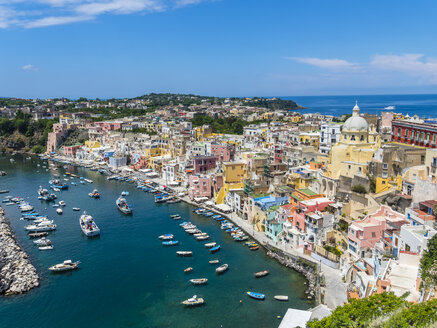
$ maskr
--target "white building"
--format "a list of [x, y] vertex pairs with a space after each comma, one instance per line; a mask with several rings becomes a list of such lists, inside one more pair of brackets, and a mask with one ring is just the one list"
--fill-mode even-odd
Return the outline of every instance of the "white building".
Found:
[[322, 153], [327, 154], [329, 153], [332, 146], [338, 141], [339, 141], [341, 135], [342, 125], [338, 124], [322, 124], [321, 127], [320, 137], [319, 150]]

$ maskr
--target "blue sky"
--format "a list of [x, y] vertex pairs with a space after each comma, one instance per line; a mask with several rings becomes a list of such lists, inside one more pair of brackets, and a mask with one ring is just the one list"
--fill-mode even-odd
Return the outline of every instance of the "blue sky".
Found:
[[437, 93], [437, 25], [435, 21], [437, 1], [419, 0], [414, 1], [288, 0], [63, 0], [0, 0], [0, 96], [31, 97], [129, 97], [151, 92], [174, 92], [221, 96], [271, 96], [365, 94]]

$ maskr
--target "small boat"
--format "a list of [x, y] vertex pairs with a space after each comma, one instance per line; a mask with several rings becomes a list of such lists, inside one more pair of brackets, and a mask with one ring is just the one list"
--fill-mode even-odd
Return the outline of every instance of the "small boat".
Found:
[[264, 271], [257, 272], [253, 275], [257, 278], [263, 277], [269, 274], [269, 271], [268, 270], [264, 270]]
[[93, 183], [93, 180], [89, 179], [85, 179], [83, 180], [89, 183]]
[[216, 273], [220, 274], [228, 270], [228, 266], [229, 268], [228, 264], [224, 264], [216, 268]]
[[178, 244], [180, 242], [176, 241], [163, 241], [162, 244], [164, 246], [174, 246]]
[[80, 211], [80, 208], [75, 207], [71, 208], [74, 210], [72, 211]]
[[252, 251], [258, 250], [259, 248], [259, 246], [257, 245], [253, 246], [251, 246], [248, 248]]
[[64, 190], [68, 189], [68, 185], [63, 183], [58, 179], [53, 179], [49, 181], [49, 183], [50, 187], [56, 191], [55, 188], [59, 190]]
[[181, 202], [181, 199], [177, 198], [172, 198], [174, 199], [167, 200], [166, 204], [167, 203], [168, 204], [172, 204]]
[[91, 193], [87, 194], [90, 195], [88, 196], [92, 198], [99, 199], [100, 197], [100, 195], [97, 189], [94, 189]]
[[203, 298], [197, 298], [197, 295], [194, 295], [193, 297], [186, 300], [181, 303], [182, 304], [188, 307], [199, 306], [204, 304], [205, 302]]
[[207, 240], [210, 238], [209, 235], [201, 235], [203, 236], [198, 236], [194, 238], [198, 241], [202, 241]]
[[206, 243], [205, 246], [207, 248], [211, 248], [216, 246], [216, 242], [212, 242], [210, 243]]
[[56, 192], [60, 192], [60, 189], [55, 187], [55, 188], [52, 189]]
[[219, 262], [219, 260], [217, 259], [213, 260], [210, 260], [209, 263], [212, 264], [218, 264]]
[[41, 232], [46, 232], [56, 230], [56, 225], [51, 221], [45, 221], [37, 224], [31, 225], [26, 226], [25, 229], [29, 232], [34, 232], [32, 233]]
[[34, 207], [32, 205], [28, 204], [23, 204], [19, 206], [21, 212], [28, 212], [33, 211]]
[[172, 214], [174, 215], [170, 215], [170, 218], [180, 217], [180, 215], [178, 214]]
[[42, 251], [49, 250], [53, 250], [53, 245], [49, 245], [45, 246], [41, 246], [37, 248]]
[[189, 257], [192, 256], [193, 252], [191, 251], [178, 251], [175, 253], [179, 256], [185, 257]]
[[40, 246], [47, 246], [51, 245], [51, 241], [50, 240], [45, 238], [46, 237], [43, 237], [34, 241], [33, 242], [35, 245]]
[[126, 191], [122, 191], [121, 194], [121, 196], [128, 196], [129, 194], [130, 193]]
[[273, 297], [275, 298], [275, 299], [279, 301], [288, 301], [288, 296], [284, 295], [277, 295]]
[[100, 235], [100, 230], [94, 221], [92, 216], [91, 215], [87, 215], [85, 211], [81, 216], [79, 220], [80, 226], [82, 231], [87, 237], [91, 237], [95, 236]]
[[191, 267], [187, 267], [189, 268], [184, 269], [184, 273], [188, 273], [193, 271], [193, 268]]
[[49, 268], [50, 271], [55, 272], [63, 272], [67, 271], [76, 270], [77, 269], [80, 262], [79, 261], [73, 262], [70, 260], [65, 260], [63, 263], [57, 264], [50, 267]]
[[252, 292], [250, 292], [250, 291], [246, 293], [252, 298], [259, 300], [263, 300], [265, 299], [265, 295], [260, 293]]
[[62, 213], [63, 215], [63, 210], [61, 208], [57, 208], [56, 210], [57, 214], [61, 215]]
[[35, 233], [30, 233], [27, 235], [31, 238], [34, 238], [43, 237], [48, 235], [48, 232], [39, 232]]
[[222, 246], [218, 245], [214, 247], [213, 246], [210, 250], [210, 253], [215, 253], [219, 251], [221, 247]]
[[4, 193], [8, 193], [10, 191], [8, 190], [0, 190], [0, 194]]
[[120, 196], [116, 201], [116, 204], [119, 210], [123, 213], [127, 215], [132, 214], [132, 210], [128, 204], [127, 203], [126, 199]]
[[61, 200], [60, 202], [59, 200], [59, 205], [62, 206], [66, 206], [66, 205], [65, 201]]
[[190, 282], [195, 285], [203, 285], [207, 283], [208, 281], [208, 279], [206, 278], [200, 278], [198, 279], [191, 279]]
[[158, 238], [162, 240], [169, 240], [173, 239], [174, 235], [172, 234], [165, 234], [158, 237]]

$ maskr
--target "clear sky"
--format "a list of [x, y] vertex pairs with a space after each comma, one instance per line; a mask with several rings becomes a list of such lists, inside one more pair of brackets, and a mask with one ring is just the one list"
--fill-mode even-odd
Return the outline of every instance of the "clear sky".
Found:
[[167, 92], [222, 96], [270, 96], [411, 93], [437, 93], [437, 1], [431, 0], [400, 1], [384, 0], [353, 1], [349, 0], [159, 0], [0, 0], [0, 96], [31, 97], [129, 97], [151, 92]]

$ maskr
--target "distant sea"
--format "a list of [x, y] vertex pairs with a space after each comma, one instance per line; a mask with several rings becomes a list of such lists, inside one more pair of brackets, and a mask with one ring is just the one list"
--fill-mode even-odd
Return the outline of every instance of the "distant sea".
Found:
[[[298, 111], [304, 113], [319, 113], [329, 115], [339, 116], [345, 114], [351, 113], [356, 101], [357, 101], [362, 113], [378, 114], [383, 111], [392, 111], [398, 113], [407, 114], [411, 116], [416, 114], [425, 118], [437, 118], [437, 94], [428, 94], [426, 95], [370, 95], [348, 96], [307, 96], [279, 97], [283, 100], [294, 100], [297, 104], [306, 108]], [[396, 109], [383, 109], [388, 106], [394, 106]]]

